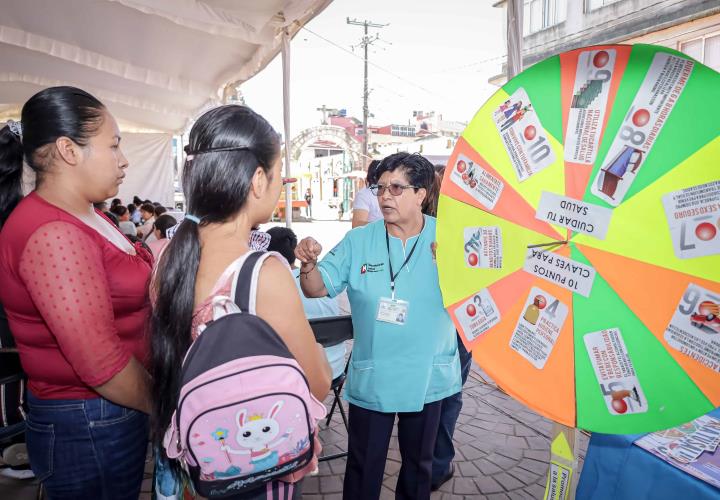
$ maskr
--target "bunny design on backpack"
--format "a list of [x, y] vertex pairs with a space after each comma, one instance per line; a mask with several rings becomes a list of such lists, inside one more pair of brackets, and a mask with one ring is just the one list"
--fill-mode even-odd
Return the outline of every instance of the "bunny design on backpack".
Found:
[[237, 413], [236, 418], [238, 429], [236, 436], [236, 441], [243, 449], [236, 450], [226, 445], [221, 446], [221, 451], [226, 451], [232, 454], [243, 455], [250, 454], [250, 462], [256, 470], [264, 470], [277, 466], [280, 460], [278, 450], [271, 450], [290, 437], [293, 429], [289, 427], [279, 439], [275, 440], [280, 431], [280, 426], [275, 417], [283, 405], [283, 400], [278, 400], [272, 407], [267, 418], [257, 415], [247, 416], [247, 409], [242, 409]]
[[298, 459], [312, 452], [310, 438], [314, 432], [308, 425], [308, 416], [300, 399], [290, 394], [284, 394], [281, 400], [277, 394], [264, 396], [207, 412], [188, 429], [189, 444], [193, 462], [199, 465], [199, 478], [205, 481], [223, 480], [286, 472], [296, 468]]

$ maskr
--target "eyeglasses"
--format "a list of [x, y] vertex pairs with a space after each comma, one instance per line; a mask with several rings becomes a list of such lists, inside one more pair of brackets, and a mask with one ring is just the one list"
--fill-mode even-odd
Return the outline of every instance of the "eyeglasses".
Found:
[[369, 188], [374, 196], [382, 196], [386, 189], [394, 196], [400, 196], [405, 189], [418, 189], [418, 187], [413, 185], [404, 185], [393, 183], [388, 185], [378, 184], [371, 185]]

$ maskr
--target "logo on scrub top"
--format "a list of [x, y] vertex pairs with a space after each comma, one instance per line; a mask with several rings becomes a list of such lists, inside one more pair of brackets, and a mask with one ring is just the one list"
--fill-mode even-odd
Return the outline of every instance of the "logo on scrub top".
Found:
[[381, 262], [376, 264], [368, 263], [362, 264], [360, 270], [360, 274], [363, 275], [367, 273], [373, 273], [380, 272], [384, 270], [384, 263]]

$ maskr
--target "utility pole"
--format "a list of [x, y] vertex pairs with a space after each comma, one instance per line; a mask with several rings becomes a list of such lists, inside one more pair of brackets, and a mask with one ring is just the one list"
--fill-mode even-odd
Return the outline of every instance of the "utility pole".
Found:
[[363, 154], [362, 163], [364, 171], [367, 167], [368, 151], [368, 118], [369, 114], [368, 99], [369, 95], [368, 80], [368, 46], [380, 39], [376, 33], [373, 38], [368, 35], [368, 27], [379, 28], [383, 28], [389, 24], [378, 24], [368, 20], [360, 21], [347, 17], [347, 24], [360, 26], [364, 26], [364, 35], [360, 44], [364, 49], [364, 81], [363, 104]]

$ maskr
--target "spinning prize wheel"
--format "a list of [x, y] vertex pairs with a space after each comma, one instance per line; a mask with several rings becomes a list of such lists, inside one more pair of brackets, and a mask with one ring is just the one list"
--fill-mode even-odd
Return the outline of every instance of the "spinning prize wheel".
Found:
[[563, 424], [605, 433], [641, 433], [683, 424], [720, 405], [720, 74], [674, 50], [647, 45], [610, 45], [577, 49], [542, 61], [508, 82], [479, 110], [459, 140], [446, 169], [440, 196], [437, 236], [439, 276], [445, 304], [463, 340], [481, 366], [509, 394], [540, 413]]

